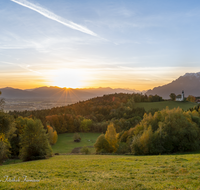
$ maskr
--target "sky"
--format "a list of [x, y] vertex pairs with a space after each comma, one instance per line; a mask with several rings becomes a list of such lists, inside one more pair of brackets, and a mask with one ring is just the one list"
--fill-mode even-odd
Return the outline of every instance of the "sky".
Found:
[[71, 88], [79, 88], [104, 87], [146, 90], [169, 83], [185, 73], [195, 73], [200, 71], [200, 1], [196, 0], [150, 0], [75, 0], [0, 0], [0, 88], [9, 87], [24, 89], [28, 89], [43, 86], [55, 86]]

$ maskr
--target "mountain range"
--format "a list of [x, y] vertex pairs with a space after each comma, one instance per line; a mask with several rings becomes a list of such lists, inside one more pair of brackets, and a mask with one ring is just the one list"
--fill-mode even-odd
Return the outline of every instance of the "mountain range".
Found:
[[119, 88], [118, 89], [106, 88], [97, 88], [79, 89], [65, 88], [61, 88], [53, 86], [50, 87], [41, 87], [33, 89], [24, 90], [12, 88], [11, 87], [1, 88], [0, 91], [2, 92], [1, 97], [1, 98], [10, 99], [28, 99], [57, 100], [63, 101], [64, 100], [70, 101], [75, 101], [86, 100], [94, 97], [101, 96], [108, 94], [119, 93], [136, 93], [141, 91], [123, 89]]
[[151, 90], [149, 90], [145, 93], [148, 95], [154, 95], [156, 94], [164, 98], [165, 99], [170, 99], [169, 95], [172, 93], [174, 93], [177, 95], [182, 93], [183, 90], [186, 97], [190, 95], [196, 96], [194, 97], [200, 96], [200, 72], [197, 73], [186, 73], [185, 75], [181, 76], [175, 80], [172, 81], [172, 82], [165, 85], [156, 87]]
[[47, 87], [41, 87], [33, 89], [22, 90], [9, 87], [3, 88], [0, 89], [2, 93], [0, 98], [11, 99], [36, 99], [45, 100], [76, 101], [80, 101], [85, 100], [99, 96], [102, 96], [107, 94], [120, 93], [145, 93], [148, 95], [153, 95], [157, 94], [165, 99], [169, 99], [169, 96], [171, 93], [180, 94], [184, 89], [185, 97], [189, 95], [200, 96], [200, 72], [197, 73], [187, 73], [174, 80], [170, 83], [160, 86], [154, 88], [147, 91], [140, 91], [120, 88], [114, 89], [108, 87], [106, 88], [85, 88], [80, 89], [64, 88], [60, 88], [55, 86]]

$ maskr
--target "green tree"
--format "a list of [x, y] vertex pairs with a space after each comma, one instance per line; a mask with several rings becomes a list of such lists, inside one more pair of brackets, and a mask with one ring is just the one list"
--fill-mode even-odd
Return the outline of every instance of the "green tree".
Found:
[[92, 124], [92, 120], [88, 119], [84, 119], [81, 121], [80, 130], [82, 132], [86, 132], [90, 131]]
[[10, 141], [13, 136], [15, 136], [16, 127], [15, 127], [16, 125], [14, 121], [14, 118], [8, 114], [3, 112], [0, 112], [0, 133], [1, 133], [5, 134], [5, 138], [9, 140]]
[[10, 154], [9, 147], [10, 149], [10, 144], [8, 140], [8, 139], [5, 138], [5, 134], [1, 133], [0, 134], [0, 162], [1, 164], [3, 160], [7, 159], [9, 154]]
[[52, 152], [48, 139], [48, 134], [46, 134], [46, 131], [43, 126], [40, 120], [36, 119], [28, 119], [27, 122], [26, 126], [24, 127], [23, 132], [20, 137], [20, 148], [21, 146], [20, 153], [20, 158], [24, 161], [39, 159], [44, 158], [51, 156]]
[[110, 145], [106, 139], [104, 134], [101, 134], [97, 139], [94, 145], [95, 149], [97, 153], [101, 152], [102, 153], [110, 153], [114, 150], [113, 149]]
[[172, 93], [169, 95], [172, 101], [175, 101], [176, 97], [176, 94], [174, 93]]
[[108, 124], [107, 130], [105, 136], [105, 138], [113, 149], [113, 152], [116, 152], [118, 148], [118, 145], [117, 134], [114, 126], [112, 122], [109, 126]]

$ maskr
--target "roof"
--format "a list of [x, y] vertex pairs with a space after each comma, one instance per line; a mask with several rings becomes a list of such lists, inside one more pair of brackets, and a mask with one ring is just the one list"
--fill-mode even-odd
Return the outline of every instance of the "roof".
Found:
[[182, 96], [181, 95], [177, 95], [176, 98], [182, 98]]

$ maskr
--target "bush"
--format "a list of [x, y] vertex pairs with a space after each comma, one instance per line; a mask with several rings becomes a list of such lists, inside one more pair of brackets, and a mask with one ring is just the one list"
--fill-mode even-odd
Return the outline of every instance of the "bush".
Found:
[[80, 142], [81, 140], [81, 138], [79, 134], [77, 133], [75, 133], [73, 139], [74, 137], [74, 142]]
[[90, 154], [91, 153], [88, 147], [86, 146], [84, 146], [81, 150], [80, 152], [83, 154]]
[[123, 154], [130, 153], [129, 147], [126, 143], [122, 142], [118, 144], [120, 145], [119, 146], [116, 152], [118, 154]]

